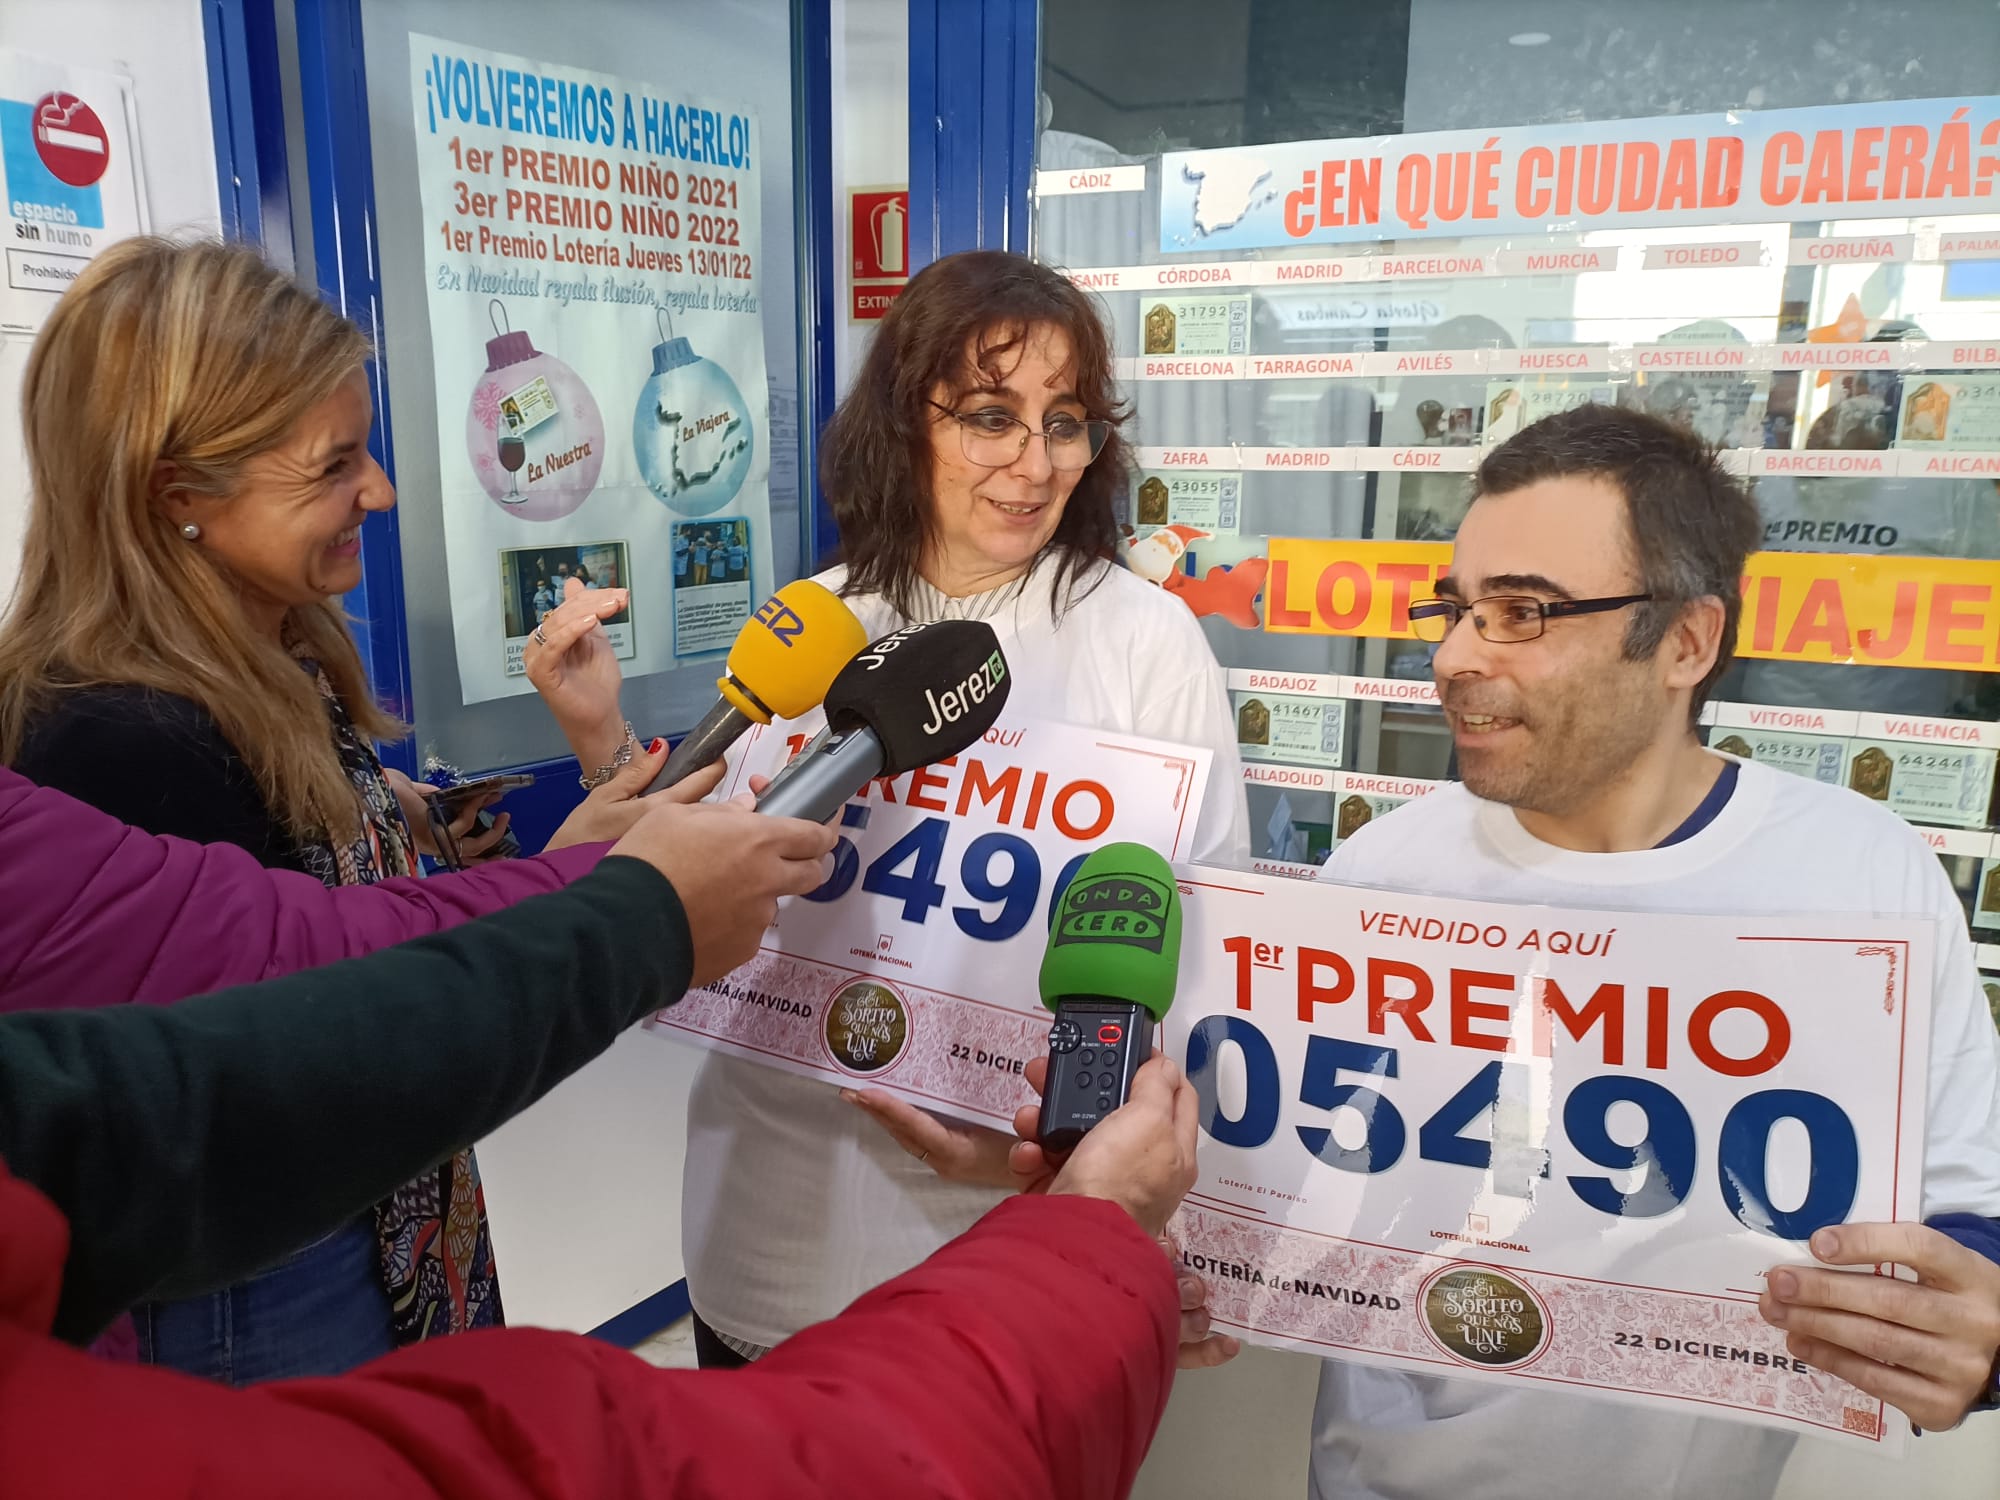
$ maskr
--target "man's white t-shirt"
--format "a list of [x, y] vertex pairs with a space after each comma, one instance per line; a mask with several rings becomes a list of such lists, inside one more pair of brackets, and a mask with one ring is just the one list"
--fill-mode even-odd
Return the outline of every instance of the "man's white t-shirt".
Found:
[[[704, 1061], [690, 1095], [682, 1216], [683, 1248], [692, 1303], [705, 1322], [733, 1340], [767, 1346], [842, 1311], [860, 1294], [915, 1265], [964, 1230], [1005, 1196], [1001, 1190], [946, 1184], [831, 1086], [713, 1053]], [[1106, 565], [1092, 588], [1056, 622], [1045, 567], [1016, 587], [954, 601], [926, 589], [917, 604], [923, 618], [983, 618], [997, 631], [1012, 677], [1006, 715], [1081, 724], [1211, 749], [1214, 756], [1192, 857], [1209, 864], [1242, 865], [1248, 858], [1248, 815], [1224, 676], [1196, 620], [1182, 603], [1124, 569]], [[846, 599], [872, 639], [911, 623], [878, 595]], [[838, 593], [845, 575], [837, 568], [817, 580]]]
[[[1331, 881], [1459, 898], [1618, 910], [1935, 917], [1941, 928], [1935, 983], [1922, 1212], [2000, 1215], [2000, 1044], [1984, 1001], [1960, 904], [1935, 855], [1901, 819], [1856, 793], [1743, 762], [1735, 792], [1710, 824], [1677, 845], [1630, 853], [1588, 854], [1548, 846], [1524, 830], [1511, 810], [1454, 785], [1410, 802], [1359, 831], [1334, 852], [1321, 875]], [[1794, 1439], [1780, 1431], [1521, 1386], [1473, 1383], [1326, 1360], [1315, 1413], [1310, 1492], [1315, 1500], [1597, 1500], [1758, 1500], [1774, 1492]]]

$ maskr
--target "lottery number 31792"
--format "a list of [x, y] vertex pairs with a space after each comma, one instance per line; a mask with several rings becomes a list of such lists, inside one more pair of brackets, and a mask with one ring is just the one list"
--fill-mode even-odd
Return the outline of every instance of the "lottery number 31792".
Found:
[[[979, 941], [1003, 942], [1021, 933], [1037, 906], [1042, 884], [1042, 863], [1034, 846], [1022, 837], [1003, 831], [991, 831], [974, 836], [959, 853], [956, 882], [972, 902], [950, 906], [952, 920], [963, 933]], [[844, 834], [835, 845], [833, 870], [826, 881], [804, 899], [827, 904], [846, 895], [859, 877], [862, 891], [901, 903], [901, 920], [922, 926], [932, 911], [946, 905], [950, 893], [939, 877], [945, 865], [953, 823], [935, 816], [919, 823], [862, 868], [859, 850]], [[1061, 868], [1048, 898], [1045, 920], [1052, 921], [1056, 904], [1085, 856], [1078, 853]], [[869, 809], [851, 803], [843, 817], [844, 827], [865, 826]]]

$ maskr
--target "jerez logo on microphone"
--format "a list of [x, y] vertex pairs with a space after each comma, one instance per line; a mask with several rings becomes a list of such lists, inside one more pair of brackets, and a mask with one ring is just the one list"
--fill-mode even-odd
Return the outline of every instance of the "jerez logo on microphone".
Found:
[[1165, 916], [1173, 896], [1172, 886], [1143, 875], [1119, 872], [1075, 879], [1064, 896], [1054, 945], [1109, 943], [1138, 947], [1154, 953], [1162, 953], [1166, 930]]
[[998, 689], [1006, 674], [1006, 664], [1000, 652], [994, 651], [988, 660], [970, 674], [963, 683], [941, 695], [929, 688], [925, 689], [926, 704], [930, 710], [930, 719], [921, 727], [925, 735], [936, 735], [945, 724], [956, 722]]

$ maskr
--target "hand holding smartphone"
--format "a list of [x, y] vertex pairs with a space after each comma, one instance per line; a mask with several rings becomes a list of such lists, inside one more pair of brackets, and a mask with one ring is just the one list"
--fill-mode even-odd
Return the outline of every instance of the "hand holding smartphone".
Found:
[[502, 773], [480, 777], [443, 788], [424, 787], [430, 833], [446, 870], [462, 870], [470, 859], [517, 857], [521, 847], [510, 831], [503, 829], [497, 841], [491, 838], [497, 822], [491, 811], [483, 807], [466, 827], [460, 828], [469, 809], [534, 784], [535, 776], [525, 773]]
[[480, 801], [497, 798], [511, 791], [532, 786], [537, 778], [527, 773], [501, 773], [474, 778], [449, 787], [433, 789], [432, 796], [441, 804], [449, 818], [455, 819], [467, 806]]

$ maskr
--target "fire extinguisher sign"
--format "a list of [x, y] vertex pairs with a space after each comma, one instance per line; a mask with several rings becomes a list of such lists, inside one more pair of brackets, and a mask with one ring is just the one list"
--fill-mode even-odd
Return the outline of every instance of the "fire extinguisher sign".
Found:
[[907, 187], [852, 190], [850, 194], [850, 317], [853, 322], [880, 320], [908, 280], [908, 223], [909, 197]]

